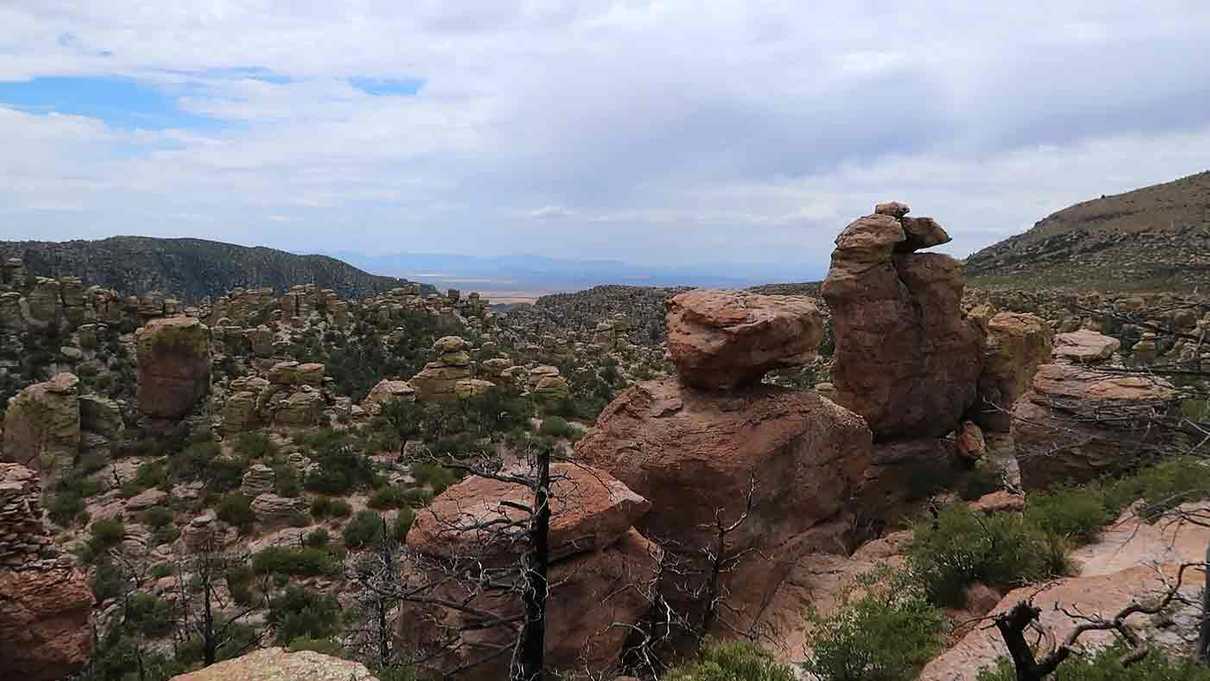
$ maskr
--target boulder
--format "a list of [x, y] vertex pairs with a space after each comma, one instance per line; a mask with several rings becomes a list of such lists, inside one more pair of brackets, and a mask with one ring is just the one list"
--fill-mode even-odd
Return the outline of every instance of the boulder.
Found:
[[964, 316], [960, 305], [963, 289], [960, 263], [945, 255], [904, 252], [940, 237], [908, 239], [903, 220], [890, 215], [876, 214], [854, 220], [837, 238], [829, 271], [821, 290], [832, 314], [835, 339], [832, 373], [837, 402], [863, 416], [878, 440], [941, 436], [955, 429], [965, 412], [974, 404], [983, 360], [983, 335], [977, 324]]
[[486, 380], [470, 378], [471, 379], [462, 379], [455, 384], [455, 393], [459, 399], [467, 399], [483, 395], [495, 387], [495, 384]]
[[236, 434], [251, 430], [259, 425], [258, 401], [259, 397], [258, 393], [249, 391], [239, 391], [230, 395], [223, 403], [221, 412], [223, 420], [222, 426], [225, 433]]
[[1014, 405], [1011, 431], [1016, 447], [1022, 482], [1028, 488], [1038, 488], [1061, 482], [1083, 482], [1133, 465], [1169, 445], [1171, 434], [1167, 429], [1151, 427], [1156, 419], [1169, 415], [1179, 406], [1179, 392], [1163, 380], [1145, 375], [1123, 375], [1072, 364], [1047, 364], [1039, 367], [1032, 381], [1032, 389]]
[[773, 369], [803, 365], [815, 358], [817, 349], [823, 338], [823, 320], [812, 299], [796, 296], [772, 296], [730, 291], [694, 290], [677, 295], [667, 302], [667, 349], [683, 382], [698, 388], [724, 390], [760, 382], [765, 373]]
[[277, 404], [273, 419], [275, 425], [282, 427], [295, 428], [305, 428], [319, 425], [323, 416], [323, 411], [326, 405], [322, 393], [305, 385], [303, 388], [290, 394], [287, 398]]
[[79, 402], [81, 430], [95, 433], [111, 440], [120, 437], [125, 428], [121, 407], [116, 401], [102, 396], [89, 394], [80, 396]]
[[[517, 559], [516, 548], [525, 531], [521, 524], [526, 514], [511, 504], [533, 505], [532, 493], [525, 486], [479, 477], [471, 477], [445, 490], [418, 514], [407, 536], [407, 545], [425, 554], [445, 558], [476, 557], [494, 564]], [[602, 548], [620, 539], [650, 507], [650, 503], [607, 473], [578, 464], [556, 463], [551, 466], [552, 484], [550, 539], [552, 560]], [[515, 527], [501, 527], [516, 522]]]
[[964, 421], [956, 434], [955, 440], [957, 454], [963, 458], [972, 461], [980, 459], [986, 451], [986, 445], [982, 429], [972, 421]]
[[220, 662], [196, 671], [172, 677], [171, 681], [282, 681], [294, 679], [301, 681], [374, 681], [378, 680], [363, 664], [308, 650], [288, 652], [281, 648], [274, 647], [254, 651], [243, 656]]
[[126, 500], [125, 505], [127, 510], [134, 512], [146, 510], [150, 508], [164, 505], [168, 499], [168, 493], [156, 488], [150, 488]]
[[265, 464], [257, 463], [250, 466], [243, 476], [241, 482], [240, 492], [251, 499], [273, 491], [275, 483], [275, 471]]
[[[551, 670], [569, 673], [588, 673], [594, 678], [618, 667], [620, 655], [632, 629], [651, 608], [652, 586], [657, 577], [662, 558], [661, 549], [632, 528], [612, 544], [602, 549], [576, 554], [553, 564], [549, 571], [550, 592], [547, 603], [546, 629], [553, 634], [546, 637], [546, 663]], [[509, 657], [493, 653], [515, 641], [515, 631], [505, 626], [484, 626], [463, 610], [454, 610], [435, 605], [410, 602], [401, 607], [396, 629], [397, 644], [403, 649], [416, 652], [424, 659], [423, 668], [439, 673], [460, 668], [459, 681], [497, 681], [508, 677]], [[511, 618], [521, 613], [520, 599], [514, 592], [471, 593], [466, 585], [454, 580], [439, 580], [421, 572], [405, 572], [405, 588], [437, 583], [432, 597], [465, 603], [471, 608]]]
[[3, 461], [19, 463], [39, 471], [44, 478], [56, 477], [70, 468], [76, 459], [81, 444], [81, 422], [78, 391], [79, 380], [74, 374], [60, 373], [47, 382], [30, 385], [11, 398], [5, 413], [3, 439]]
[[1044, 320], [1031, 313], [1000, 312], [989, 319], [987, 325], [987, 341], [983, 371], [978, 380], [978, 409], [975, 419], [982, 428], [1008, 433], [1011, 423], [1011, 409], [1016, 400], [1029, 389], [1034, 374], [1038, 366], [1049, 361], [1052, 349], [1050, 328]]
[[187, 317], [171, 317], [152, 320], [139, 330], [136, 337], [138, 365], [138, 402], [141, 413], [153, 419], [176, 420], [188, 415], [197, 403], [209, 391], [211, 360], [209, 344], [209, 330], [196, 319]]
[[416, 397], [416, 391], [408, 382], [400, 380], [384, 379], [373, 387], [362, 404], [363, 409], [369, 414], [374, 415], [380, 413], [383, 406], [392, 400], [414, 401]]
[[[623, 392], [602, 412], [595, 426], [576, 444], [576, 460], [608, 472], [651, 502], [653, 508], [636, 524], [639, 530], [690, 560], [701, 560], [705, 551], [715, 548], [715, 523], [720, 519], [731, 523], [745, 513], [751, 496], [749, 518], [728, 537], [729, 550], [754, 552], [726, 577], [732, 595], [726, 612], [735, 616], [734, 626], [745, 629], [791, 567], [802, 555], [822, 549], [843, 550], [838, 536], [851, 518], [853, 494], [871, 460], [871, 434], [860, 417], [816, 394], [760, 385], [725, 395], [685, 387], [672, 378], [635, 384]], [[665, 585], [665, 596], [689, 609], [685, 594], [703, 585], [698, 583], [672, 584]]]
[[432, 348], [436, 358], [425, 365], [424, 369], [410, 379], [409, 384], [414, 388], [417, 400], [426, 401], [449, 401], [458, 399], [457, 385], [460, 381], [471, 378], [470, 357], [467, 351], [469, 344], [462, 338], [455, 336], [448, 336], [436, 340]]
[[279, 527], [293, 524], [300, 515], [306, 511], [307, 505], [305, 499], [285, 497], [270, 493], [264, 493], [254, 498], [251, 503], [251, 508], [255, 516], [257, 523], [264, 527]]
[[1109, 359], [1119, 349], [1121, 344], [1119, 340], [1089, 329], [1080, 329], [1072, 332], [1056, 334], [1053, 340], [1055, 358], [1080, 363], [1095, 363]]

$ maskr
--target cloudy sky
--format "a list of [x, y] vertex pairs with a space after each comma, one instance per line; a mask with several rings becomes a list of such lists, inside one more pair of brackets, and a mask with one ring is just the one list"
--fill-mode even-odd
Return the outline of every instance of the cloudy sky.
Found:
[[330, 251], [519, 254], [677, 263], [758, 261], [816, 268], [826, 261], [835, 232], [878, 200], [899, 199], [940, 220], [955, 237], [950, 251], [963, 256], [1077, 200], [1175, 178], [1210, 168], [1210, 3], [1200, 0], [978, 3], [896, 0], [830, 2], [721, 0], [621, 1], [434, 0], [321, 2], [304, 0], [105, 1], [0, 0], [0, 239], [65, 239], [127, 234], [197, 236], [304, 252]]

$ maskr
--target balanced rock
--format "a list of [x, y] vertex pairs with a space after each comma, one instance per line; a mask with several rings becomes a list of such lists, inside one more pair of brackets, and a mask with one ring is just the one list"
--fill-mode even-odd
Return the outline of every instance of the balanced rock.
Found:
[[423, 370], [410, 379], [409, 383], [414, 388], [418, 401], [450, 401], [458, 398], [456, 387], [459, 381], [471, 378], [470, 357], [467, 351], [469, 344], [462, 338], [455, 336], [446, 336], [435, 341], [433, 348], [436, 358], [425, 366]]
[[3, 460], [18, 463], [38, 471], [45, 477], [56, 477], [71, 467], [79, 451], [81, 440], [81, 423], [78, 390], [79, 380], [74, 374], [60, 373], [47, 382], [30, 385], [10, 399], [4, 418]]
[[258, 463], [250, 466], [243, 476], [241, 482], [241, 493], [250, 498], [255, 498], [260, 495], [269, 493], [273, 491], [275, 482], [275, 474], [273, 469], [266, 465]]
[[[407, 536], [408, 545], [424, 554], [447, 558], [476, 557], [494, 562], [514, 560], [525, 529], [522, 520], [527, 516], [514, 505], [530, 506], [533, 502], [532, 492], [524, 486], [480, 477], [470, 477], [439, 494], [417, 517]], [[550, 540], [552, 560], [602, 548], [616, 541], [632, 527], [650, 507], [648, 501], [606, 472], [571, 463], [556, 463], [551, 466], [552, 478]]]
[[976, 399], [977, 383], [983, 362], [983, 335], [975, 322], [964, 317], [960, 306], [963, 289], [960, 263], [946, 255], [910, 253], [913, 248], [949, 240], [939, 226], [917, 222], [905, 224], [906, 219], [878, 213], [855, 220], [839, 235], [822, 293], [832, 313], [836, 347], [831, 371], [837, 402], [863, 416], [877, 438], [938, 437], [953, 430]]
[[209, 342], [209, 330], [196, 319], [187, 317], [172, 317], [152, 320], [137, 332], [138, 382], [138, 405], [143, 414], [154, 419], [176, 420], [186, 416], [209, 389], [211, 361]]
[[1012, 406], [1029, 388], [1038, 366], [1049, 361], [1051, 354], [1051, 331], [1045, 321], [1035, 315], [1026, 313], [1000, 312], [987, 321], [987, 339], [984, 368], [978, 382], [979, 398], [977, 416], [978, 424], [987, 429], [999, 432], [1009, 432]]
[[676, 295], [667, 302], [668, 351], [684, 383], [698, 388], [724, 390], [759, 382], [768, 370], [803, 365], [812, 360], [823, 337], [823, 322], [817, 307], [810, 298], [795, 296], [771, 296], [729, 291], [695, 290]]
[[1044, 487], [1058, 482], [1082, 482], [1135, 465], [1169, 444], [1170, 435], [1166, 429], [1151, 427], [1156, 419], [1170, 415], [1179, 405], [1179, 393], [1170, 384], [1151, 376], [1114, 374], [1083, 366], [1063, 363], [1040, 365], [1032, 382], [1032, 389], [1017, 402], [1013, 409], [1012, 432], [1023, 484], [1028, 488]]
[[[727, 396], [685, 387], [672, 378], [635, 384], [623, 392], [601, 413], [596, 424], [576, 445], [576, 460], [606, 471], [651, 502], [652, 508], [636, 525], [641, 532], [664, 543], [665, 550], [683, 552], [687, 561], [700, 560], [716, 539], [713, 529], [720, 518], [730, 524], [746, 513], [748, 517], [728, 538], [729, 549], [752, 553], [725, 577], [731, 595], [726, 607], [732, 625], [745, 630], [797, 560], [808, 553], [823, 549], [840, 550], [840, 537], [852, 516], [851, 498], [871, 458], [871, 434], [859, 416], [815, 394], [760, 384]], [[695, 607], [684, 595], [702, 587], [697, 577], [685, 576], [686, 583], [666, 583], [664, 596], [686, 608]]]

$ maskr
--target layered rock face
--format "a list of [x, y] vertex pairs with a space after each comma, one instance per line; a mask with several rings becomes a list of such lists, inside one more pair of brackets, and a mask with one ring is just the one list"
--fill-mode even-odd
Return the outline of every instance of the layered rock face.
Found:
[[857, 219], [839, 235], [822, 293], [832, 313], [836, 343], [832, 373], [837, 402], [862, 415], [879, 440], [940, 436], [953, 430], [976, 399], [976, 384], [983, 365], [983, 336], [975, 323], [964, 316], [960, 305], [963, 288], [960, 263], [942, 254], [916, 254], [914, 250], [947, 242], [950, 237], [930, 218], [906, 218], [907, 207], [902, 204], [881, 204], [882, 212]]
[[74, 374], [60, 373], [47, 382], [28, 386], [11, 399], [5, 413], [3, 459], [30, 467], [42, 473], [43, 477], [54, 477], [70, 467], [76, 458], [81, 442], [81, 414], [78, 390], [79, 380]]
[[806, 364], [816, 356], [816, 351], [823, 338], [823, 320], [814, 302], [804, 297], [768, 296], [737, 292], [694, 290], [672, 297], [667, 304], [667, 346], [683, 382], [698, 388], [724, 390], [757, 383], [769, 370]]
[[1143, 375], [1120, 375], [1084, 365], [1057, 363], [1040, 366], [1032, 381], [1031, 390], [1018, 401], [1013, 410], [1012, 431], [1023, 484], [1030, 488], [1044, 487], [1059, 482], [1084, 482], [1131, 465], [1152, 455], [1157, 447], [1162, 447], [1170, 436], [1166, 429], [1148, 427], [1153, 420], [1172, 413], [1179, 405], [1179, 393], [1163, 380]]
[[0, 605], [0, 679], [22, 679], [28, 681], [50, 681], [66, 677], [81, 669], [87, 662], [92, 651], [92, 632], [90, 624], [93, 597], [83, 572], [76, 568], [70, 559], [60, 554], [41, 520], [39, 478], [34, 470], [15, 464], [0, 464]]
[[[551, 537], [552, 561], [548, 576], [551, 587], [546, 614], [546, 660], [551, 669], [569, 672], [582, 671], [600, 675], [616, 667], [629, 630], [651, 607], [651, 588], [657, 576], [663, 552], [631, 526], [649, 507], [646, 501], [604, 472], [573, 464], [552, 465]], [[509, 503], [533, 504], [529, 489], [520, 485], [472, 477], [448, 489], [419, 515], [406, 541], [416, 557], [403, 576], [409, 588], [424, 585], [431, 598], [468, 605], [470, 609], [453, 609], [430, 603], [404, 603], [399, 616], [397, 634], [401, 646], [429, 657], [426, 666], [437, 672], [468, 667], [457, 678], [486, 681], [507, 678], [509, 657], [490, 654], [514, 642], [515, 630], [506, 626], [484, 626], [472, 612], [489, 613], [511, 619], [522, 612], [519, 592], [479, 589], [471, 576], [484, 566], [512, 576], [496, 576], [495, 580], [517, 579], [515, 566], [526, 546], [522, 529], [502, 532], [501, 525], [523, 520], [524, 513]], [[463, 579], [448, 579], [448, 571], [459, 566]], [[485, 522], [495, 529], [483, 530]]]
[[209, 342], [209, 330], [196, 319], [187, 317], [172, 317], [150, 321], [137, 333], [138, 401], [140, 412], [153, 419], [172, 420], [183, 418], [209, 390], [211, 360]]

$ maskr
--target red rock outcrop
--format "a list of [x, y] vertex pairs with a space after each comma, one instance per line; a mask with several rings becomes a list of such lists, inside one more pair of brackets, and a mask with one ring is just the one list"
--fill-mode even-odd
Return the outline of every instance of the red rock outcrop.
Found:
[[0, 605], [0, 681], [50, 681], [66, 677], [81, 669], [87, 663], [92, 651], [92, 630], [90, 625], [93, 597], [83, 572], [55, 548], [41, 520], [39, 477], [33, 470], [16, 464], [0, 464]]
[[153, 320], [137, 332], [138, 404], [141, 412], [152, 419], [175, 420], [187, 416], [196, 404], [209, 390], [211, 359], [209, 343], [209, 330], [196, 319], [188, 317], [171, 317]]
[[[741, 628], [750, 627], [795, 562], [804, 555], [821, 550], [844, 551], [843, 536], [851, 519], [850, 500], [870, 461], [871, 435], [860, 417], [812, 392], [802, 392], [762, 385], [721, 395], [684, 386], [674, 378], [632, 385], [602, 412], [595, 427], [576, 444], [577, 459], [607, 471], [650, 501], [653, 508], [637, 524], [643, 533], [689, 560], [701, 560], [704, 551], [716, 548], [715, 519], [733, 522], [745, 512], [752, 494], [749, 518], [727, 537], [728, 551], [752, 551], [736, 570], [727, 575], [729, 624]], [[702, 586], [688, 575], [684, 584], [665, 584], [665, 596], [683, 602], [686, 594]]]
[[[521, 527], [501, 527], [520, 522], [527, 513], [516, 506], [526, 507], [533, 502], [528, 489], [520, 485], [479, 477], [470, 477], [446, 490], [418, 514], [408, 534], [408, 545], [424, 554], [446, 558], [475, 557], [480, 559], [515, 560], [524, 537]], [[625, 534], [651, 507], [648, 501], [605, 472], [569, 463], [556, 463], [551, 466], [552, 484], [550, 542], [552, 560], [604, 548]]]
[[1032, 389], [1017, 402], [1013, 409], [1012, 430], [1023, 484], [1028, 488], [1044, 487], [1059, 482], [1083, 482], [1131, 465], [1165, 444], [1171, 435], [1165, 428], [1148, 427], [1154, 420], [1169, 414], [1177, 407], [1179, 394], [1172, 386], [1157, 378], [1141, 375], [1124, 375], [1072, 364], [1048, 364], [1039, 367], [1032, 381]]
[[698, 289], [677, 295], [667, 302], [668, 352], [684, 382], [697, 388], [724, 390], [760, 382], [764, 374], [773, 369], [806, 364], [816, 356], [816, 351], [823, 337], [823, 322], [817, 306], [810, 298], [795, 296], [771, 296], [737, 292]]
[[987, 340], [984, 367], [978, 383], [979, 401], [975, 419], [982, 428], [999, 432], [1009, 432], [1011, 423], [1011, 410], [1016, 400], [1028, 390], [1038, 366], [1050, 360], [1052, 348], [1050, 328], [1043, 319], [1028, 313], [1001, 312], [991, 317], [987, 325]]
[[907, 207], [900, 204], [892, 210], [884, 205], [883, 212], [863, 217], [850, 224], [837, 238], [830, 269], [821, 291], [831, 310], [836, 344], [832, 372], [837, 402], [863, 416], [878, 440], [941, 436], [953, 430], [976, 399], [977, 382], [983, 363], [983, 336], [977, 325], [963, 315], [960, 305], [963, 288], [960, 263], [946, 255], [912, 253], [916, 249], [949, 241], [943, 229], [930, 219], [906, 219]]
[[[511, 568], [524, 549], [524, 539], [498, 527], [523, 519], [525, 512], [508, 504], [532, 504], [527, 486], [474, 477], [448, 489], [419, 515], [406, 540], [412, 556], [403, 576], [408, 586], [426, 594], [425, 602], [404, 603], [395, 629], [400, 645], [429, 657], [424, 667], [437, 671], [461, 670], [456, 677], [468, 681], [494, 681], [508, 676], [509, 656], [491, 654], [515, 642], [515, 630], [508, 626], [484, 626], [484, 612], [510, 620], [523, 611], [518, 590], [483, 589], [471, 575], [486, 567], [496, 581], [518, 578]], [[608, 474], [578, 465], [561, 463], [552, 466], [551, 539], [553, 561], [547, 574], [551, 589], [547, 602], [546, 628], [556, 634], [546, 638], [546, 659], [551, 670], [587, 671], [598, 675], [616, 668], [631, 625], [637, 623], [651, 607], [655, 582], [664, 552], [631, 526], [648, 508], [647, 502]], [[451, 566], [462, 566], [461, 578], [449, 579]], [[445, 607], [437, 602], [465, 604], [463, 608]], [[481, 532], [484, 522], [497, 527], [491, 532]]]

